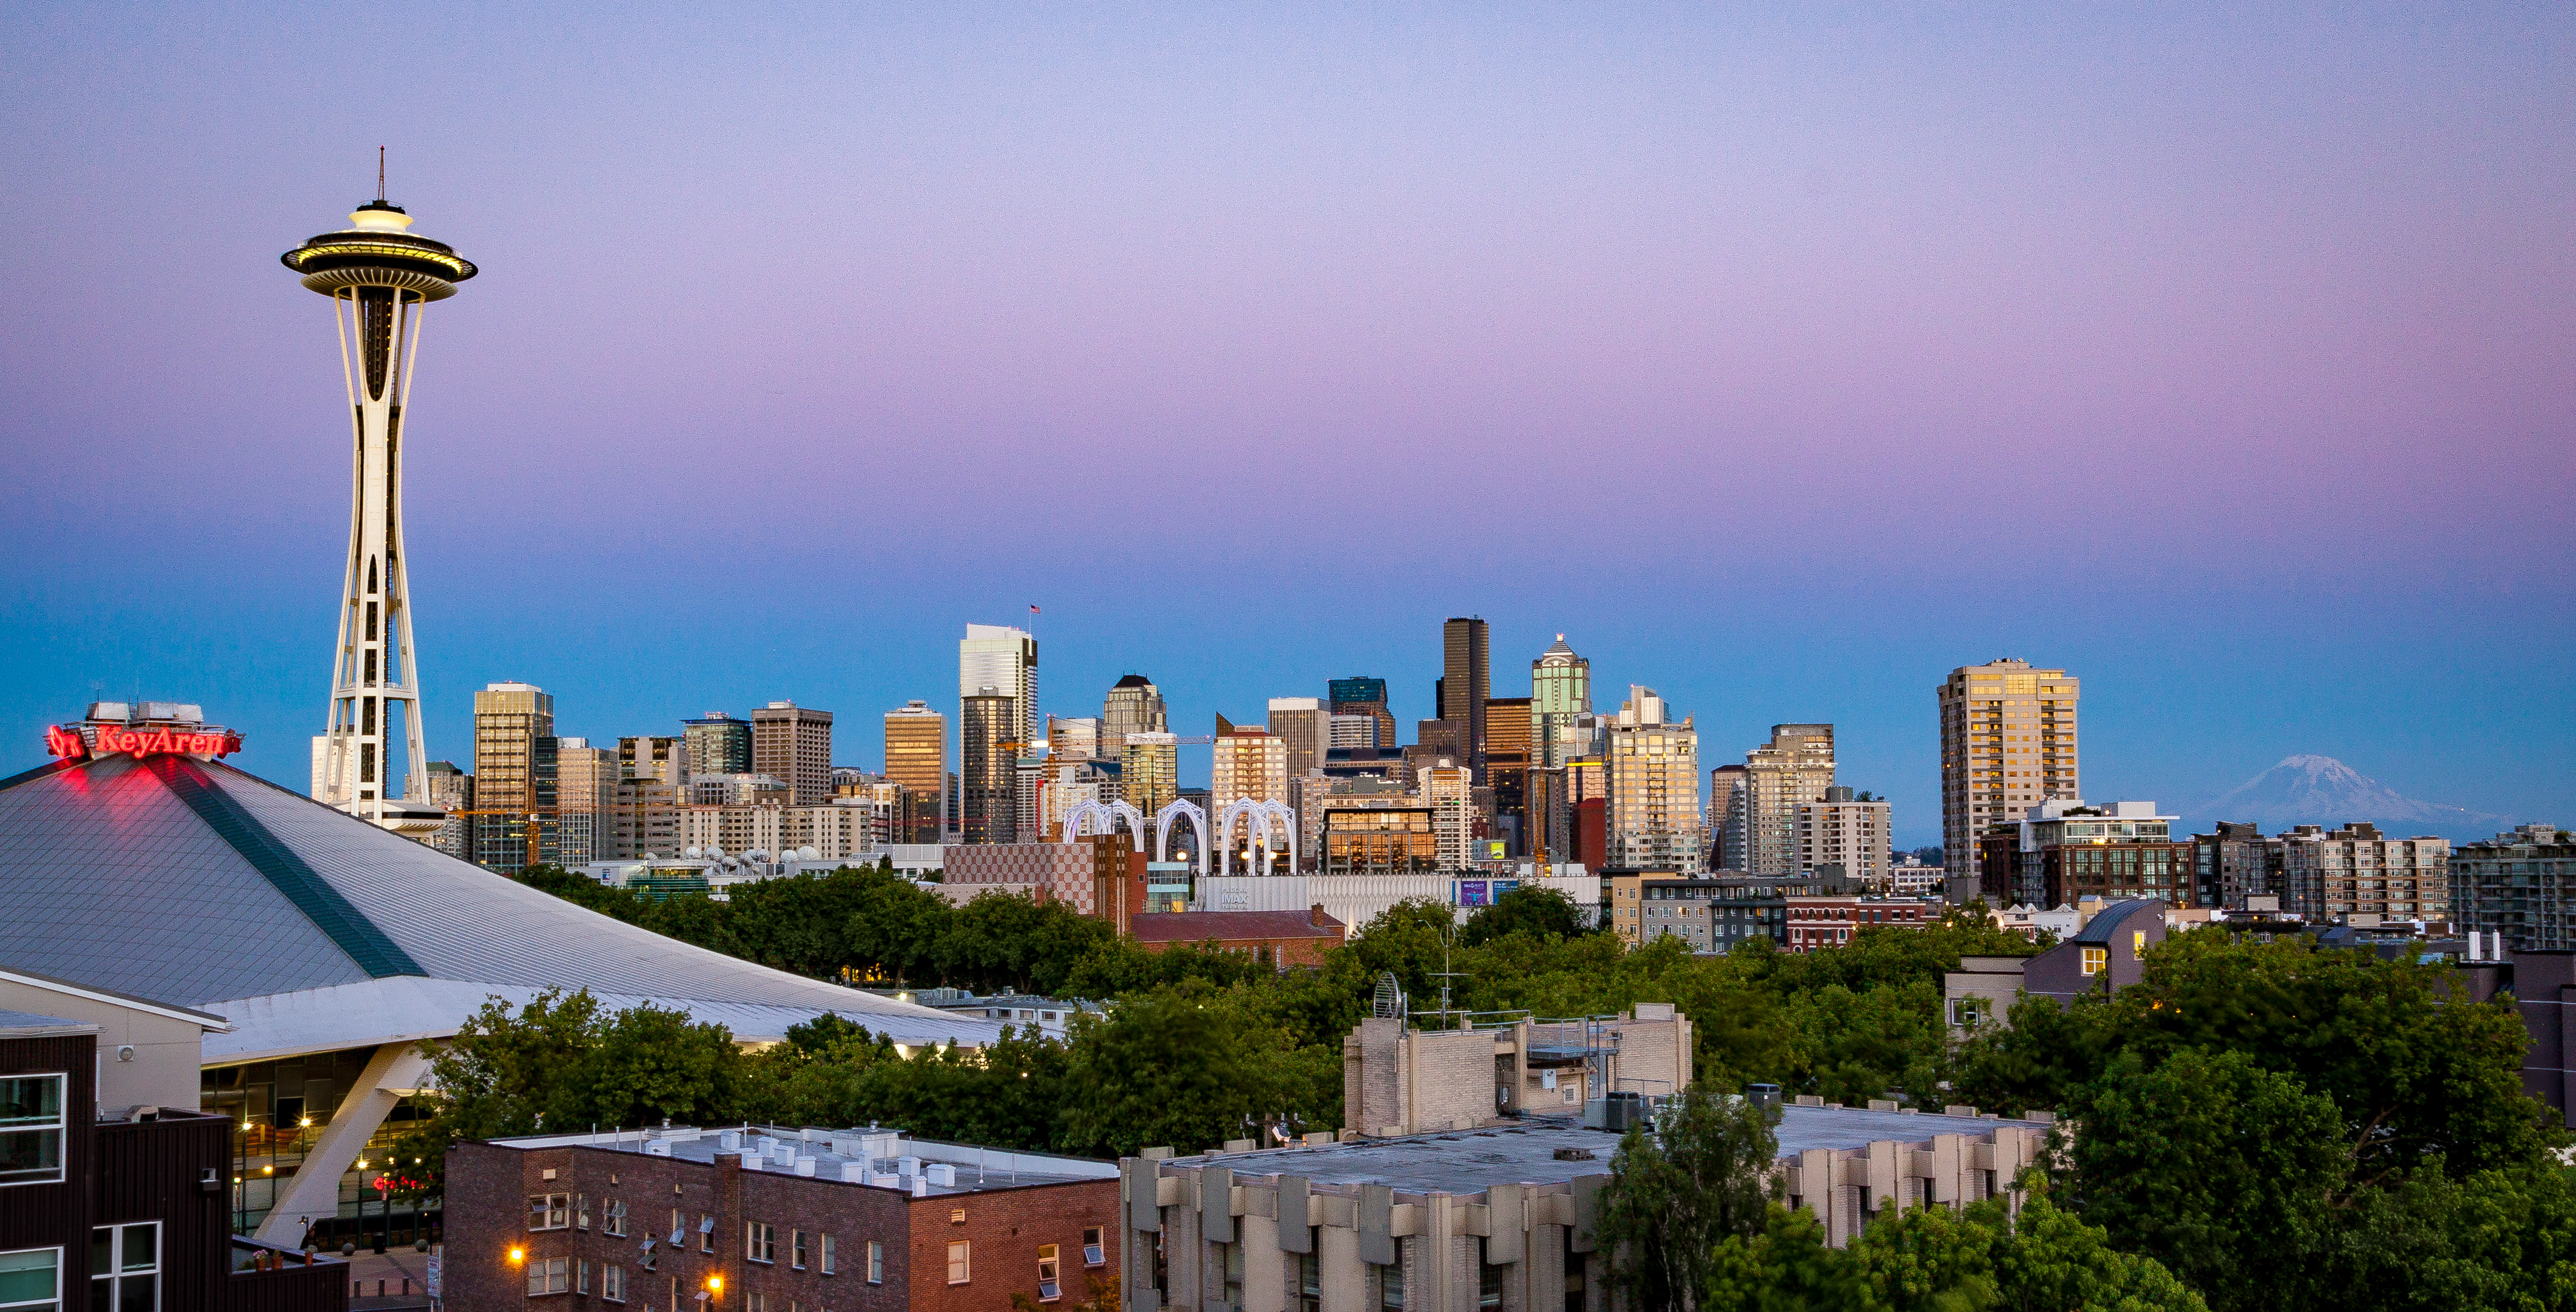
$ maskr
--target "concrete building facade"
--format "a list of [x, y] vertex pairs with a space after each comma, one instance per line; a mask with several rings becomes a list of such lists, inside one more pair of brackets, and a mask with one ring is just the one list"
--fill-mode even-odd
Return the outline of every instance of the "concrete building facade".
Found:
[[2576, 949], [2576, 835], [2552, 825], [2523, 825], [2492, 840], [2469, 843], [2452, 852], [2447, 865], [2451, 913], [2462, 929], [2498, 935], [2509, 950], [2524, 953]]
[[1828, 787], [1821, 801], [1797, 803], [1792, 810], [1796, 873], [1805, 873], [1826, 865], [1839, 865], [1850, 878], [1877, 885], [1890, 878], [1890, 804], [1883, 800], [1863, 800], [1851, 787]]
[[832, 799], [832, 712], [802, 707], [782, 699], [751, 711], [753, 772], [775, 776], [789, 784], [793, 803], [800, 806], [823, 805]]
[[1834, 786], [1835, 756], [1831, 724], [1782, 724], [1773, 726], [1770, 742], [1747, 753], [1745, 823], [1746, 871], [1754, 876], [1778, 878], [1799, 872], [1798, 806], [1822, 801]]
[[1670, 723], [1663, 700], [1650, 688], [1635, 685], [1609, 730], [1605, 766], [1607, 864], [1610, 868], [1696, 874], [1703, 869], [1704, 849], [1698, 793], [1697, 736], [1690, 717]]
[[2332, 831], [2305, 824], [2280, 837], [2286, 897], [2282, 906], [2317, 924], [2345, 924], [2367, 928], [2393, 921], [2448, 921], [2451, 916], [2448, 864], [2451, 847], [2447, 839], [2425, 836], [2406, 839], [2387, 838], [2372, 824], [2357, 822]]

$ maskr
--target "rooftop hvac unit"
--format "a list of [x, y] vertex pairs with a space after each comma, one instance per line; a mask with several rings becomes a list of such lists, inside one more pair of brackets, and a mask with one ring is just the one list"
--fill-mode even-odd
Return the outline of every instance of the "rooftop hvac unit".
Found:
[[839, 1177], [843, 1182], [858, 1183], [867, 1183], [867, 1169], [865, 1163], [855, 1162], [845, 1162], [841, 1165]]
[[956, 1167], [951, 1163], [933, 1163], [926, 1167], [923, 1174], [930, 1184], [945, 1187], [954, 1187], [956, 1182]]
[[730, 1152], [740, 1150], [742, 1134], [737, 1130], [720, 1131], [719, 1138], [719, 1143], [722, 1150]]
[[672, 1147], [669, 1141], [656, 1139], [647, 1142], [644, 1149], [646, 1155], [664, 1157], [672, 1156]]
[[798, 1157], [794, 1164], [794, 1173], [801, 1177], [811, 1177], [815, 1175], [817, 1164], [816, 1159], [809, 1157]]

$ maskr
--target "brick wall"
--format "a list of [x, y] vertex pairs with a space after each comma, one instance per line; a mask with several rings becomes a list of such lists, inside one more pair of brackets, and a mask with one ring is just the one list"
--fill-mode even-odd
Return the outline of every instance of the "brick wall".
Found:
[[[1105, 1279], [1118, 1263], [1117, 1181], [1048, 1184], [915, 1199], [900, 1191], [765, 1171], [743, 1172], [728, 1155], [712, 1165], [577, 1145], [531, 1148], [463, 1143], [449, 1153], [444, 1276], [451, 1308], [519, 1307], [525, 1298], [525, 1265], [508, 1261], [510, 1246], [523, 1246], [529, 1263], [559, 1256], [590, 1265], [589, 1292], [533, 1300], [529, 1305], [613, 1312], [673, 1312], [672, 1281], [677, 1280], [681, 1312], [695, 1312], [694, 1297], [712, 1275], [724, 1278], [724, 1306], [743, 1308], [755, 1294], [780, 1312], [792, 1306], [841, 1312], [895, 1312], [916, 1308], [1006, 1310], [1013, 1290], [1038, 1298], [1037, 1247], [1058, 1244], [1063, 1301], [1089, 1298], [1081, 1247], [1085, 1227], [1100, 1227], [1107, 1253], [1093, 1273]], [[588, 1224], [530, 1232], [528, 1197], [560, 1192], [588, 1202]], [[947, 1284], [947, 1243], [954, 1238], [972, 1244], [972, 1280], [961, 1287]], [[772, 1227], [772, 1259], [761, 1263], [748, 1255], [748, 1223]], [[601, 1297], [606, 1266], [622, 1268], [627, 1290], [623, 1308]], [[867, 1283], [867, 1243], [884, 1245], [883, 1283]], [[678, 1252], [668, 1244], [674, 1207], [684, 1212], [685, 1240]], [[625, 1202], [624, 1236], [607, 1234], [610, 1203]], [[822, 1270], [823, 1237], [834, 1240], [834, 1271]], [[654, 1270], [643, 1267], [642, 1244], [656, 1239]], [[799, 1230], [806, 1236], [805, 1265], [797, 1267], [794, 1244]], [[712, 1234], [701, 1234], [707, 1216], [716, 1218]]]

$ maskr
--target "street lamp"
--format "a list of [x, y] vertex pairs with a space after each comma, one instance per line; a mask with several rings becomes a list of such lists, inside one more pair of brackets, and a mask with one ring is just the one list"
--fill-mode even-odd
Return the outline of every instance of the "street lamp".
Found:
[[720, 1301], [724, 1284], [722, 1274], [715, 1274], [708, 1277], [706, 1284], [707, 1294], [710, 1301]]

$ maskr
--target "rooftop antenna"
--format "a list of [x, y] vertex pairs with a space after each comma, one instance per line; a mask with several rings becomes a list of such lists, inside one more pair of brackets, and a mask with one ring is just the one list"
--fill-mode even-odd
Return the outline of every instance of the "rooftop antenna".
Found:
[[386, 148], [380, 144], [379, 153], [379, 183], [377, 201], [382, 204], [386, 199], [385, 162]]

